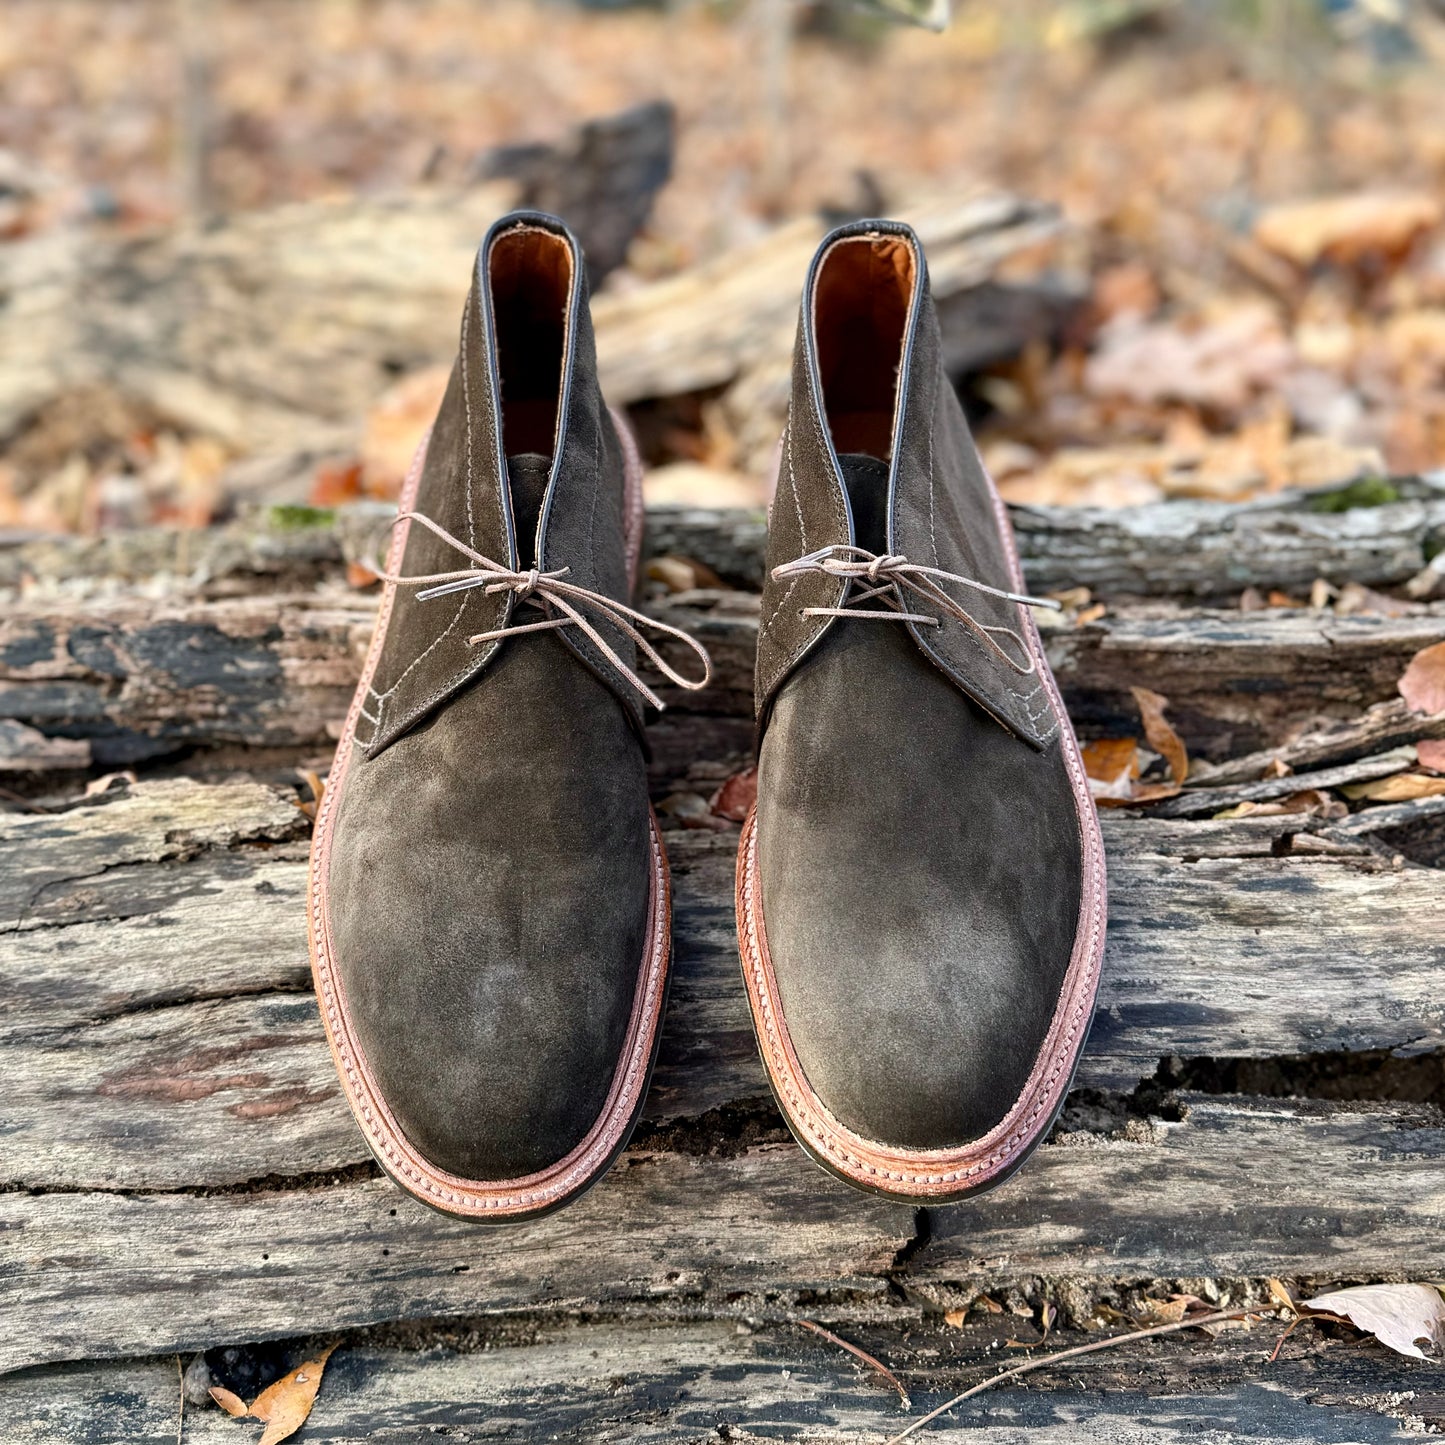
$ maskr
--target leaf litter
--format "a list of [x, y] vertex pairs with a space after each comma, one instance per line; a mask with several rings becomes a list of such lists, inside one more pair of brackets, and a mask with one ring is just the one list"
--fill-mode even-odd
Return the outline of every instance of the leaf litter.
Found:
[[210, 1396], [225, 1413], [237, 1418], [253, 1418], [266, 1423], [257, 1445], [279, 1445], [298, 1431], [310, 1415], [327, 1362], [335, 1349], [333, 1344], [315, 1358], [305, 1362], [266, 1388], [248, 1406], [238, 1395], [223, 1386], [211, 1386]]

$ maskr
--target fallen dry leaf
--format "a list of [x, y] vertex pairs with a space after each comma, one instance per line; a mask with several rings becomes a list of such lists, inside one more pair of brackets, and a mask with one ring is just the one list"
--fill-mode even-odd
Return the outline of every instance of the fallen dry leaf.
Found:
[[1146, 738], [1151, 748], [1166, 759], [1173, 782], [1183, 784], [1187, 779], [1189, 767], [1187, 751], [1181, 739], [1164, 716], [1169, 704], [1166, 697], [1145, 688], [1131, 687], [1131, 692], [1140, 711]]
[[88, 782], [82, 796], [91, 797], [106, 793], [118, 782], [130, 785], [136, 785], [138, 781], [135, 771], [127, 770], [106, 773]]
[[1436, 1287], [1422, 1284], [1405, 1283], [1366, 1285], [1327, 1293], [1303, 1302], [1306, 1308], [1346, 1318], [1357, 1328], [1373, 1335], [1390, 1350], [1416, 1359], [1439, 1358], [1445, 1354], [1445, 1303]]
[[1445, 739], [1430, 739], [1420, 741], [1416, 746], [1419, 765], [1433, 772], [1445, 773]]
[[1139, 1313], [1138, 1318], [1141, 1323], [1149, 1324], [1172, 1323], [1184, 1319], [1191, 1309], [1197, 1306], [1202, 1311], [1208, 1311], [1208, 1306], [1195, 1295], [1184, 1293], [1175, 1293], [1166, 1300], [1146, 1300], [1146, 1308]]
[[705, 564], [689, 557], [669, 555], [652, 558], [646, 566], [646, 576], [650, 579], [661, 582], [672, 594], [703, 588], [721, 588], [724, 584], [716, 572]]
[[1276, 1278], [1271, 1278], [1268, 1282], [1268, 1288], [1270, 1296], [1279, 1307], [1294, 1313], [1298, 1313], [1298, 1306], [1292, 1292], [1283, 1282]]
[[1445, 777], [1416, 773], [1400, 773], [1389, 777], [1343, 786], [1342, 791], [1353, 801], [1402, 802], [1445, 794]]
[[308, 495], [308, 504], [320, 508], [328, 508], [358, 499], [362, 494], [362, 465], [357, 459], [323, 462], [317, 466]]
[[1261, 245], [1305, 268], [1325, 259], [1345, 266], [1372, 256], [1396, 257], [1408, 249], [1419, 235], [1440, 223], [1442, 212], [1439, 200], [1428, 194], [1366, 193], [1279, 204], [1266, 209], [1255, 224], [1254, 237]]
[[1420, 650], [1414, 655], [1397, 685], [1400, 694], [1412, 711], [1432, 715], [1445, 712], [1445, 641]]
[[296, 799], [295, 807], [314, 823], [324, 795], [325, 783], [315, 771], [307, 769], [297, 769], [298, 775], [310, 789], [313, 797], [309, 800]]
[[449, 367], [437, 366], [409, 374], [399, 380], [380, 397], [367, 416], [361, 446], [361, 476], [367, 494], [390, 498], [398, 495], [420, 442], [437, 413], [449, 378]]
[[1087, 776], [1102, 781], [1111, 782], [1122, 774], [1127, 777], [1137, 776], [1139, 766], [1137, 740], [1132, 738], [1116, 739], [1098, 739], [1085, 744], [1081, 750]]
[[233, 1417], [246, 1417], [249, 1413], [248, 1407], [242, 1400], [230, 1390], [220, 1386], [211, 1386], [209, 1392], [214, 1401], [224, 1412]]
[[319, 1387], [325, 1366], [336, 1346], [330, 1346], [318, 1358], [306, 1362], [270, 1386], [250, 1405], [250, 1415], [267, 1423], [258, 1445], [278, 1445], [297, 1431], [309, 1416]]
[[1284, 798], [1262, 802], [1246, 801], [1221, 811], [1213, 816], [1217, 819], [1227, 819], [1260, 816], [1305, 815], [1327, 817], [1344, 817], [1348, 812], [1347, 806], [1323, 791], [1310, 788]]
[[961, 1328], [965, 1323], [967, 1311], [963, 1309], [955, 1309], [945, 1312], [944, 1319], [948, 1326], [954, 1328]]
[[235, 1393], [221, 1386], [211, 1386], [210, 1394], [220, 1408], [233, 1417], [255, 1418], [267, 1424], [257, 1445], [278, 1445], [299, 1430], [310, 1415], [326, 1363], [337, 1346], [332, 1345], [314, 1359], [307, 1361], [265, 1389], [248, 1407]]
[[709, 803], [710, 810], [714, 815], [736, 822], [744, 822], [757, 797], [757, 767], [750, 767], [728, 777], [714, 794]]

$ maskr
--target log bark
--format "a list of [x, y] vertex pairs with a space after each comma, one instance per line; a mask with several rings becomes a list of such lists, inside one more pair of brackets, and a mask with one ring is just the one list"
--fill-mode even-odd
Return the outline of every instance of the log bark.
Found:
[[[616, 261], [623, 238], [612, 230], [618, 217], [644, 214], [661, 174], [654, 147], [623, 146], [587, 133], [541, 170], [520, 158], [510, 169], [520, 176], [453, 192], [413, 192], [386, 199], [303, 204], [119, 242], [66, 233], [19, 242], [0, 251], [0, 437], [12, 433], [39, 409], [69, 391], [97, 387], [120, 394], [176, 424], [217, 437], [243, 454], [301, 452], [353, 445], [357, 421], [398, 372], [446, 361], [455, 351], [457, 320], [479, 240], [492, 220], [528, 197], [553, 200], [599, 230], [599, 260]], [[743, 408], [775, 442], [800, 279], [825, 223], [809, 218], [674, 279], [597, 300], [594, 311], [604, 387], [614, 403], [683, 393], [756, 377]], [[935, 286], [946, 297], [989, 279], [999, 262], [1057, 228], [1051, 215], [1012, 196], [930, 203], [905, 210], [928, 243]], [[637, 204], [621, 208], [607, 201], [620, 185], [644, 188]], [[597, 171], [593, 185], [579, 178], [579, 156]]]
[[[765, 1091], [736, 974], [730, 887], [735, 834], [673, 833], [677, 981], [649, 1117], [629, 1156], [587, 1199], [549, 1221], [508, 1233], [508, 1248], [412, 1205], [375, 1172], [338, 1093], [310, 994], [304, 936], [304, 823], [291, 801], [265, 786], [145, 783], [106, 802], [6, 821], [0, 843], [3, 902], [0, 1088], [7, 1123], [0, 1141], [0, 1307], [24, 1312], [28, 1329], [0, 1340], [0, 1368], [494, 1309], [589, 1307], [646, 1300], [712, 1314], [736, 1295], [851, 1290], [881, 1300], [897, 1277], [935, 1291], [1057, 1274], [1098, 1280], [1280, 1272], [1368, 1275], [1430, 1268], [1445, 1200], [1445, 1132], [1430, 1107], [1172, 1095], [1154, 1109], [1127, 1094], [1168, 1054], [1257, 1058], [1334, 1051], [1439, 1048], [1445, 1019], [1437, 984], [1445, 901], [1436, 869], [1384, 863], [1357, 837], [1325, 852], [1290, 854], [1279, 818], [1198, 823], [1107, 819], [1113, 903], [1104, 990], [1073, 1106], [1053, 1141], [1006, 1192], [933, 1216], [922, 1248], [913, 1211], [858, 1197], [806, 1165], [761, 1097]], [[1239, 1167], [1239, 1159], [1269, 1160], [1270, 1189]]]
[[[374, 597], [339, 591], [203, 602], [158, 600], [136, 595], [80, 602], [19, 601], [0, 619], [0, 715], [49, 736], [87, 740], [98, 765], [125, 766], [192, 746], [225, 744], [324, 749], [333, 741], [350, 700], [372, 625]], [[1084, 736], [1138, 735], [1140, 721], [1129, 687], [1146, 684], [1171, 699], [1170, 718], [1194, 754], [1210, 760], [1276, 747], [1332, 724], [1355, 724], [1366, 709], [1396, 698], [1396, 683], [1414, 653], [1445, 638], [1445, 604], [1397, 618], [1295, 610], [1247, 613], [1152, 605], [1118, 609], [1082, 628], [1054, 628], [1045, 635], [1047, 651], [1075, 725]], [[747, 594], [708, 593], [657, 602], [654, 613], [697, 634], [714, 655], [714, 682], [702, 695], [661, 687], [672, 714], [751, 719], [757, 599]], [[1440, 725], [1422, 721], [1410, 738], [1439, 735]]]
[[[739, 1294], [780, 1301], [835, 1291], [885, 1299], [891, 1279], [953, 1288], [986, 1279], [998, 1288], [1048, 1275], [1100, 1281], [1192, 1276], [1334, 1273], [1347, 1278], [1428, 1274], [1438, 1267], [1439, 1225], [1445, 1205], [1445, 1129], [1429, 1107], [1183, 1097], [1182, 1121], [1146, 1120], [1120, 1139], [1070, 1138], [1044, 1146], [1010, 1189], [940, 1213], [921, 1248], [913, 1210], [864, 1197], [818, 1172], [792, 1143], [756, 1145], [733, 1157], [630, 1151], [590, 1193], [558, 1216], [508, 1230], [504, 1249], [489, 1232], [425, 1211], [386, 1181], [293, 1177], [234, 1192], [11, 1192], [0, 1195], [1, 1304], [27, 1327], [0, 1340], [0, 1370], [51, 1361], [204, 1348], [220, 1340], [268, 1339], [397, 1320], [545, 1307], [584, 1311], [636, 1301], [705, 1315], [734, 1313]], [[1268, 1190], [1240, 1160], [1268, 1160]]]
[[[821, 1442], [879, 1440], [1008, 1362], [990, 1348], [1003, 1328], [976, 1322], [961, 1330], [935, 1320], [900, 1329], [836, 1325], [904, 1378], [914, 1407], [905, 1415], [891, 1387], [842, 1352], [785, 1321], [680, 1322], [664, 1328], [614, 1319], [576, 1325], [524, 1323], [518, 1330], [479, 1320], [467, 1331], [436, 1332], [444, 1348], [420, 1350], [365, 1341], [348, 1342], [330, 1359], [304, 1438], [312, 1442], [404, 1441], [432, 1434], [473, 1442], [509, 1430], [527, 1438], [645, 1442], [786, 1436]], [[1037, 1432], [1156, 1445], [1198, 1442], [1201, 1417], [1224, 1438], [1245, 1438], [1259, 1445], [1405, 1445], [1445, 1415], [1445, 1403], [1426, 1366], [1346, 1344], [1322, 1345], [1299, 1333], [1262, 1383], [1258, 1359], [1282, 1327], [1271, 1322], [1200, 1344], [1190, 1337], [1098, 1353], [990, 1393], [957, 1415], [974, 1445], [1017, 1445]], [[0, 1380], [0, 1398], [14, 1445], [106, 1445], [113, 1441], [173, 1441], [178, 1407], [174, 1360], [40, 1369]], [[237, 1427], [207, 1402], [186, 1411], [185, 1439], [193, 1445], [235, 1445]]]
[[[1180, 501], [1120, 510], [1019, 506], [1010, 509], [1029, 586], [1040, 593], [1087, 585], [1100, 600], [1154, 596], [1204, 601], [1236, 598], [1245, 588], [1307, 592], [1316, 578], [1381, 587], [1407, 583], [1445, 546], [1445, 479], [1393, 478], [1399, 501], [1326, 513], [1314, 510], [1331, 494], [1288, 494], [1250, 505]], [[166, 579], [174, 589], [215, 596], [286, 588], [299, 591], [341, 577], [345, 564], [374, 552], [393, 513], [384, 503], [359, 503], [331, 512], [288, 507], [262, 508], [231, 524], [202, 531], [147, 529], [95, 538], [39, 537], [0, 542], [0, 588], [19, 588], [25, 578], [78, 584]], [[645, 556], [682, 555], [707, 564], [731, 587], [762, 590], [767, 519], [761, 511], [658, 507], [648, 510]]]

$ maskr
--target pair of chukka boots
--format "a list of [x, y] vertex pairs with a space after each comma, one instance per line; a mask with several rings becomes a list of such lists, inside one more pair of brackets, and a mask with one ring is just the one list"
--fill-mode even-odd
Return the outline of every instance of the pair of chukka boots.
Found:
[[[520, 212], [493, 227], [479, 251], [447, 393], [402, 492], [376, 630], [316, 823], [309, 894], [312, 960], [321, 1011], [346, 1096], [381, 1167], [420, 1201], [461, 1218], [533, 1218], [573, 1199], [604, 1173], [636, 1125], [657, 1051], [670, 962], [669, 876], [662, 837], [648, 801], [644, 708], [657, 705], [646, 664], [686, 688], [706, 684], [708, 659], [698, 643], [632, 608], [643, 521], [640, 461], [624, 420], [600, 396], [582, 253], [562, 223]], [[1102, 954], [1105, 907], [1102, 843], [1079, 752], [1032, 619], [1006, 514], [981, 465], [945, 370], [921, 245], [906, 225], [873, 220], [839, 228], [822, 243], [806, 279], [770, 535], [757, 653], [758, 801], [741, 834], [736, 910], [745, 984], [765, 1069], [792, 1131], [814, 1159], [848, 1183], [916, 1203], [953, 1201], [1002, 1181], [1046, 1134], [1064, 1099], [1088, 1029]], [[697, 654], [683, 673], [658, 653], [664, 634]]]

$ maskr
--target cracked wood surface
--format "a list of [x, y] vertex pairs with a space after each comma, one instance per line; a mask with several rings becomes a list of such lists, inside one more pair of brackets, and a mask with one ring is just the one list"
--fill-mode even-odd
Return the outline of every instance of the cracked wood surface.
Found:
[[[406, 1349], [365, 1342], [345, 1343], [330, 1360], [304, 1439], [331, 1444], [410, 1441], [435, 1433], [457, 1441], [583, 1439], [602, 1442], [790, 1438], [877, 1443], [972, 1381], [1017, 1361], [1017, 1351], [980, 1356], [990, 1338], [979, 1329], [915, 1328], [907, 1335], [838, 1327], [894, 1366], [911, 1392], [913, 1413], [904, 1415], [892, 1390], [841, 1352], [784, 1323], [685, 1322], [661, 1328], [606, 1320], [584, 1325], [545, 1324], [524, 1341], [487, 1339], [487, 1347]], [[1433, 1366], [1386, 1355], [1382, 1349], [1304, 1342], [1265, 1373], [1259, 1364], [1281, 1327], [1272, 1323], [1210, 1341], [1177, 1337], [1074, 1360], [1064, 1372], [1036, 1374], [1025, 1388], [1000, 1387], [956, 1414], [975, 1445], [1029, 1445], [1041, 1430], [1100, 1445], [1219, 1445], [1242, 1438], [1264, 1445], [1401, 1445], [1445, 1417], [1445, 1401]], [[13, 1445], [99, 1445], [119, 1438], [140, 1445], [171, 1445], [176, 1436], [176, 1367], [170, 1359], [38, 1369], [0, 1379], [0, 1404]], [[194, 1445], [235, 1445], [237, 1427], [214, 1408], [187, 1408], [185, 1438]], [[1008, 1329], [1002, 1324], [990, 1332], [999, 1345]]]
[[[226, 744], [327, 748], [338, 734], [373, 626], [374, 599], [336, 591], [213, 601], [157, 600], [135, 596], [77, 602], [25, 600], [10, 605], [0, 623], [0, 714], [44, 735], [86, 740], [97, 765], [126, 766], [189, 746]], [[1158, 603], [1117, 610], [1081, 628], [1051, 628], [1044, 639], [1069, 712], [1084, 735], [1136, 733], [1140, 722], [1128, 688], [1142, 682], [1171, 699], [1170, 718], [1194, 754], [1217, 759], [1287, 742], [1293, 735], [1356, 719], [1365, 709], [1396, 699], [1396, 682], [1416, 651], [1445, 639], [1445, 604], [1406, 617], [1356, 616], [1293, 610], [1254, 613], [1184, 609]], [[650, 610], [696, 633], [714, 654], [715, 682], [700, 696], [664, 686], [660, 691], [674, 715], [751, 718], [757, 603], [751, 593], [690, 593]]]
[[[1321, 513], [1321, 493], [1287, 493], [1248, 504], [1179, 501], [1122, 509], [1021, 506], [1009, 507], [1028, 584], [1035, 592], [1087, 586], [1099, 597], [1144, 596], [1234, 600], [1245, 588], [1307, 591], [1316, 578], [1378, 587], [1402, 584], [1416, 576], [1445, 544], [1445, 476], [1393, 479], [1398, 501]], [[38, 537], [0, 546], [0, 587], [13, 588], [26, 576], [79, 585], [140, 581], [162, 576], [210, 596], [286, 587], [299, 590], [340, 576], [344, 564], [378, 551], [394, 507], [362, 501], [332, 511], [261, 507], [240, 521], [199, 531], [153, 528], [96, 537]], [[767, 528], [763, 510], [649, 507], [644, 556], [683, 555], [707, 564], [730, 586], [761, 591]]]
[[582, 1201], [544, 1220], [497, 1233], [431, 1213], [382, 1179], [304, 1180], [227, 1193], [12, 1192], [0, 1194], [4, 1311], [27, 1328], [0, 1341], [0, 1370], [51, 1361], [191, 1350], [221, 1341], [278, 1338], [380, 1322], [543, 1307], [569, 1311], [632, 1303], [709, 1315], [735, 1312], [739, 1295], [786, 1301], [840, 1291], [887, 1304], [890, 1281], [940, 1286], [1061, 1276], [1110, 1280], [1215, 1274], [1428, 1275], [1437, 1268], [1445, 1202], [1445, 1133], [1437, 1109], [1404, 1105], [1330, 1106], [1311, 1102], [1182, 1096], [1183, 1121], [1148, 1120], [1119, 1138], [1065, 1136], [1043, 1147], [1010, 1188], [931, 1214], [933, 1234], [918, 1246], [914, 1210], [858, 1194], [809, 1165], [793, 1143], [758, 1144], [733, 1157], [630, 1150]]
[[[10, 982], [0, 1002], [0, 1069], [8, 1130], [0, 1150], [0, 1181], [53, 1188], [146, 1189], [233, 1185], [262, 1176], [354, 1167], [369, 1157], [338, 1091], [310, 990], [304, 927], [305, 848], [300, 813], [271, 789], [253, 784], [203, 786], [183, 780], [145, 784], [107, 804], [0, 823], [0, 950]], [[1445, 892], [1434, 869], [1386, 862], [1353, 837], [1324, 852], [1275, 857], [1294, 820], [1265, 818], [1191, 824], [1105, 816], [1112, 908], [1104, 980], [1079, 1086], [1127, 1091], [1153, 1075], [1162, 1056], [1263, 1057], [1314, 1052], [1428, 1048], [1445, 1044], [1445, 1000], [1439, 992], [1440, 937], [1445, 936]], [[685, 1119], [767, 1094], [738, 974], [732, 903], [735, 833], [669, 832], [675, 891], [675, 974], [661, 1057], [648, 1102], [650, 1119]]]
[[[1430, 1108], [1189, 1096], [1170, 1109], [1182, 1118], [1118, 1117], [1116, 1129], [1063, 1129], [1009, 1188], [954, 1210], [935, 1210], [921, 1249], [913, 1211], [855, 1195], [808, 1165], [752, 1100], [765, 1092], [738, 979], [731, 902], [733, 834], [670, 832], [676, 879], [677, 980], [649, 1114], [656, 1123], [592, 1195], [561, 1215], [500, 1237], [430, 1215], [377, 1178], [338, 1092], [309, 991], [303, 923], [304, 823], [291, 801], [264, 785], [154, 782], [68, 812], [5, 818], [0, 843], [6, 990], [0, 1000], [0, 1182], [1, 1313], [24, 1309], [25, 1337], [0, 1341], [0, 1368], [477, 1310], [644, 1300], [715, 1311], [734, 1293], [852, 1289], [877, 1296], [900, 1269], [916, 1284], [1069, 1272], [1104, 1278], [1331, 1270], [1351, 1277], [1431, 1266], [1445, 1214], [1445, 1132]], [[1107, 817], [1113, 909], [1103, 992], [1080, 1086], [1129, 1090], [1167, 1054], [1246, 1056], [1439, 1045], [1445, 1014], [1437, 985], [1445, 909], [1436, 869], [1388, 862], [1352, 836], [1319, 853], [1280, 856], [1285, 819], [1190, 822]]]

